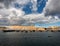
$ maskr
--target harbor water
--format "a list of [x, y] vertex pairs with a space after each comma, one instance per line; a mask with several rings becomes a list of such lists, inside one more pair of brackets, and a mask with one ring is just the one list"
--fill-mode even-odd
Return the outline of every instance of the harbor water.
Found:
[[0, 31], [0, 46], [60, 46], [60, 32], [26, 32], [28, 33], [24, 32], [4, 32]]

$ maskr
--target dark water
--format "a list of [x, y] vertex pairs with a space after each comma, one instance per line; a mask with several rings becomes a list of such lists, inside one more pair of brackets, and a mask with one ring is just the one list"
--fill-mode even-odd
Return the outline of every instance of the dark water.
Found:
[[22, 32], [7, 32], [3, 33], [5, 32], [0, 32], [0, 46], [60, 46], [60, 32], [32, 32], [28, 33]]

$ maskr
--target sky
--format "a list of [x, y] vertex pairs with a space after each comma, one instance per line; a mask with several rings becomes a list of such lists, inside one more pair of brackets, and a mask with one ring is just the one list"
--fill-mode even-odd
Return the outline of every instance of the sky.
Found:
[[56, 26], [60, 26], [60, 0], [0, 0], [0, 26], [5, 26], [14, 25], [18, 25], [31, 26], [43, 27]]

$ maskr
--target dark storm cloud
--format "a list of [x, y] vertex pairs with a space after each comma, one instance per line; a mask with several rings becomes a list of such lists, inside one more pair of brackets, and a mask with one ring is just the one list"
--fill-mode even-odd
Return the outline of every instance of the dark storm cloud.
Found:
[[52, 16], [58, 16], [60, 19], [60, 0], [47, 0], [49, 1], [46, 7], [45, 12], [46, 10], [45, 15], [47, 16], [51, 15]]

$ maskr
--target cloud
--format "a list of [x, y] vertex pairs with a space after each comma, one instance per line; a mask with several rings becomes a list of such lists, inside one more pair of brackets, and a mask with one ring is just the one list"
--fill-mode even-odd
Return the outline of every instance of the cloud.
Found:
[[35, 11], [36, 13], [37, 9], [37, 0], [31, 0], [32, 4], [33, 4], [32, 7], [32, 11]]
[[[36, 23], [39, 23], [40, 24], [54, 23], [60, 21], [59, 15], [58, 14], [60, 13], [60, 11], [58, 7], [59, 5], [58, 5], [59, 1], [55, 1], [55, 0], [52, 1], [52, 0], [48, 0], [48, 2], [47, 2], [46, 7], [44, 9], [43, 12], [40, 14], [39, 13], [32, 13], [32, 14], [29, 14], [27, 15], [25, 13], [22, 9], [24, 7], [24, 5], [26, 5], [28, 2], [30, 2], [30, 0], [10, 0], [9, 1], [7, 0], [7, 2], [10, 2], [9, 4], [8, 3], [6, 3], [6, 1], [4, 2], [4, 0], [0, 0], [1, 3], [0, 3], [1, 5], [0, 5], [0, 25], [25, 25], [28, 26], [28, 25], [35, 25]], [[37, 6], [36, 6], [36, 0], [31, 0], [32, 3], [33, 3], [33, 6], [32, 7], [34, 8], [31, 10], [36, 11], [37, 8]], [[17, 3], [21, 5], [23, 5], [22, 8], [20, 8], [18, 9], [14, 7], [14, 3]], [[55, 3], [55, 2], [58, 2], [58, 3]], [[57, 8], [58, 10], [56, 10]], [[53, 2], [53, 3], [52, 2]], [[6, 3], [6, 4], [5, 4]], [[56, 6], [57, 5], [57, 6]]]
[[21, 4], [19, 5], [24, 5], [28, 3], [29, 2], [31, 1], [29, 0], [15, 0], [15, 2]]
[[[10, 4], [16, 0], [0, 0], [0, 3], [4, 5], [5, 8], [9, 8]], [[2, 6], [2, 5], [1, 4], [1, 6]]]
[[[56, 15], [55, 17], [49, 16], [47, 17], [42, 14], [27, 14], [29, 15], [24, 15], [19, 17], [17, 16], [18, 17], [15, 16], [9, 19], [10, 22], [8, 22], [12, 25], [24, 25], [29, 26], [27, 25], [31, 26], [29, 25], [35, 25], [37, 23], [41, 24], [54, 23], [60, 21], [60, 20]], [[11, 22], [12, 22], [12, 23], [11, 24]]]
[[45, 15], [48, 16], [49, 15], [54, 16], [58, 16], [60, 19], [60, 0], [48, 0], [48, 1], [45, 8]]

